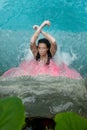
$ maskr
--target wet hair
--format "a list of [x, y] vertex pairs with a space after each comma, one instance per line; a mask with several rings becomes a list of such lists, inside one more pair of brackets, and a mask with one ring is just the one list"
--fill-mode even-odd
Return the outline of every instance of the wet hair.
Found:
[[[46, 65], [47, 63], [47, 66], [50, 62], [51, 57], [52, 59], [52, 55], [50, 51], [51, 44], [50, 43], [46, 38], [43, 38], [38, 40], [38, 46], [40, 43], [44, 43], [47, 47], [48, 49], [47, 53], [48, 57]], [[36, 57], [37, 62], [40, 58], [40, 56], [39, 51], [36, 56]]]

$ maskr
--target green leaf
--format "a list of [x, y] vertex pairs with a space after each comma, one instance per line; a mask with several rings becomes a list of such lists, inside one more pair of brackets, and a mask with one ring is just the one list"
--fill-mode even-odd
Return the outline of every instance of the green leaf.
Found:
[[87, 130], [87, 119], [84, 118], [80, 116], [73, 112], [63, 112], [65, 113], [60, 113], [56, 115], [54, 119], [56, 123], [55, 130]]
[[6, 98], [0, 99], [0, 130], [21, 130], [24, 123], [25, 118], [24, 113], [24, 107], [21, 100], [19, 98], [15, 97], [10, 97]]

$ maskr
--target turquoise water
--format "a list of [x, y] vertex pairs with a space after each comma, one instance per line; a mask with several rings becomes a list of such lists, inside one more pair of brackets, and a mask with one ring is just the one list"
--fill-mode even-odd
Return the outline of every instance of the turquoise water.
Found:
[[[75, 111], [83, 114], [87, 114], [87, 80], [85, 79], [87, 76], [87, 0], [35, 0], [20, 0], [22, 1], [16, 0], [0, 0], [0, 76], [7, 70], [11, 68], [19, 65], [19, 63], [25, 59], [30, 59], [32, 56], [29, 50], [29, 41], [34, 32], [32, 28], [33, 25], [36, 24], [40, 25], [44, 20], [51, 20], [51, 27], [45, 27], [44, 30], [48, 32], [54, 36], [57, 42], [59, 48], [55, 58], [57, 62], [61, 60], [64, 62], [72, 68], [73, 68], [80, 72], [84, 79], [80, 80], [74, 80], [60, 77], [60, 78], [56, 77], [56, 78], [48, 76], [49, 77], [31, 77], [29, 76], [9, 79], [0, 78], [0, 97], [11, 96], [15, 95], [20, 97], [23, 101], [25, 105], [27, 115], [32, 116], [43, 116], [54, 115], [59, 112], [64, 111]], [[42, 105], [43, 107], [45, 109], [42, 109]]]
[[22, 1], [14, 0], [0, 0], [0, 28], [2, 29], [19, 30], [28, 30], [32, 29], [33, 24], [38, 23], [36, 24], [40, 24], [43, 20], [48, 19], [52, 22], [52, 26], [51, 29], [56, 30], [75, 31], [77, 32], [84, 31], [82, 32], [87, 31], [87, 0], [50, 0], [36, 0], [38, 1], [32, 0], [20, 0]]

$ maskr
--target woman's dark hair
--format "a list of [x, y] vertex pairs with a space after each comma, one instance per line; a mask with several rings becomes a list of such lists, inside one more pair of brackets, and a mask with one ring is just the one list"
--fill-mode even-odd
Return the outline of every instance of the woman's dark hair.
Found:
[[[50, 43], [46, 38], [43, 38], [38, 40], [38, 46], [40, 43], [44, 43], [47, 47], [48, 49], [47, 53], [48, 57], [46, 65], [47, 63], [47, 66], [50, 62], [51, 57], [52, 59], [52, 55], [50, 51], [51, 44]], [[40, 56], [39, 51], [36, 56], [36, 57], [37, 62], [40, 58]]]

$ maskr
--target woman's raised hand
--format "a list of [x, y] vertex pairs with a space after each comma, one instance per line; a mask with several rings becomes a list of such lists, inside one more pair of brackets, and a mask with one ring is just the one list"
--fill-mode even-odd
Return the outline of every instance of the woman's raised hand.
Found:
[[45, 25], [51, 26], [50, 25], [50, 21], [48, 20], [46, 20], [42, 23]]
[[[50, 21], [46, 20], [40, 25], [43, 27], [46, 25], [50, 26]], [[35, 26], [34, 24], [33, 29], [37, 30], [40, 26], [36, 25]]]
[[38, 25], [34, 25], [33, 28], [34, 29], [36, 30], [40, 27]]

